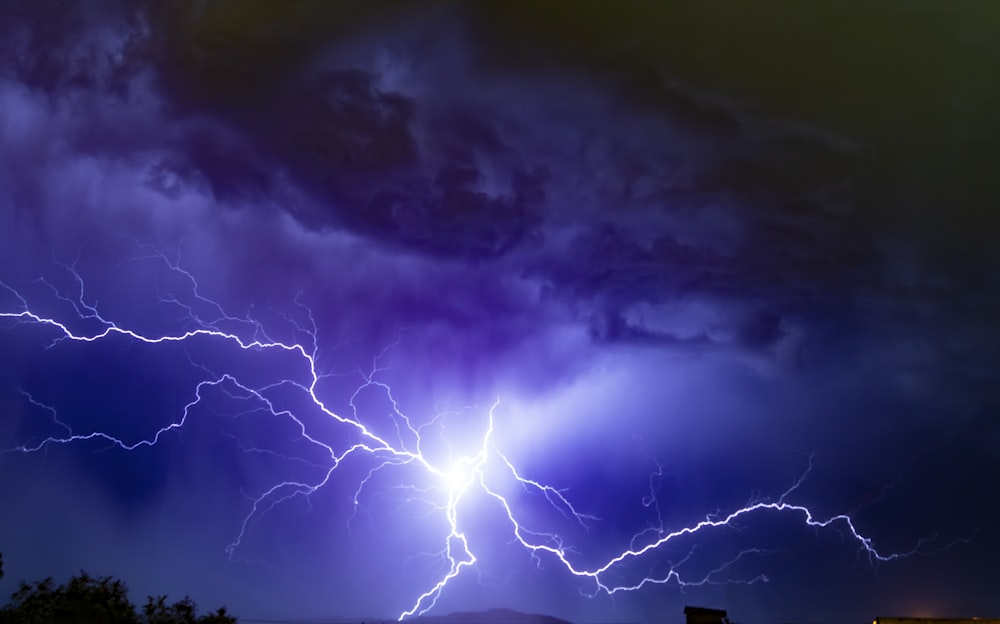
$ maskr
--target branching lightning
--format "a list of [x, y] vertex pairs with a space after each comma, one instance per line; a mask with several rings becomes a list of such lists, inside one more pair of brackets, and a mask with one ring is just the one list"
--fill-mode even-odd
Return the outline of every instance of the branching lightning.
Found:
[[[116, 337], [149, 345], [184, 345], [203, 340], [219, 349], [291, 356], [301, 365], [299, 374], [264, 385], [254, 385], [231, 373], [216, 374], [207, 366], [190, 360], [207, 375], [192, 388], [190, 397], [176, 418], [144, 439], [127, 440], [102, 430], [76, 432], [43, 400], [22, 389], [25, 402], [48, 413], [58, 432], [39, 441], [16, 445], [0, 453], [34, 453], [56, 445], [100, 439], [127, 451], [158, 444], [168, 434], [185, 426], [209, 392], [220, 392], [271, 417], [292, 423], [301, 439], [324, 456], [322, 464], [303, 458], [294, 458], [321, 469], [309, 479], [280, 481], [249, 497], [248, 508], [227, 552], [235, 558], [253, 522], [288, 500], [308, 497], [328, 484], [338, 469], [354, 457], [365, 456], [372, 462], [352, 491], [356, 510], [363, 506], [363, 493], [376, 475], [401, 467], [420, 470], [434, 486], [400, 482], [400, 486], [446, 520], [437, 555], [444, 564], [438, 574], [399, 616], [399, 620], [431, 610], [451, 582], [478, 561], [468, 535], [477, 528], [462, 521], [461, 506], [474, 493], [493, 501], [510, 532], [498, 539], [519, 544], [535, 562], [549, 561], [586, 582], [586, 595], [615, 594], [658, 584], [687, 586], [734, 582], [751, 583], [768, 581], [763, 574], [740, 580], [729, 579], [724, 572], [738, 561], [764, 552], [751, 548], [702, 575], [691, 577], [683, 570], [694, 549], [664, 571], [623, 582], [621, 570], [690, 536], [720, 530], [748, 517], [774, 513], [797, 517], [806, 527], [841, 530], [871, 562], [885, 562], [917, 552], [885, 553], [877, 549], [872, 540], [860, 532], [849, 515], [822, 517], [791, 499], [810, 472], [808, 468], [778, 499], [753, 501], [737, 510], [711, 515], [689, 526], [667, 531], [656, 495], [663, 468], [659, 463], [650, 480], [650, 493], [641, 503], [656, 513], [655, 523], [636, 533], [625, 548], [599, 565], [586, 565], [575, 549], [557, 532], [528, 527], [503, 487], [513, 484], [546, 502], [553, 512], [588, 531], [600, 519], [583, 511], [566, 490], [527, 477], [508, 459], [495, 440], [495, 429], [502, 426], [498, 398], [484, 414], [481, 434], [470, 448], [452, 448], [445, 458], [427, 449], [433, 431], [446, 427], [440, 414], [423, 423], [406, 415], [384, 377], [383, 356], [393, 345], [375, 357], [368, 371], [357, 371], [363, 381], [349, 401], [351, 414], [336, 413], [322, 395], [321, 382], [331, 374], [320, 367], [321, 339], [312, 311], [299, 298], [295, 302], [298, 315], [281, 315], [301, 341], [272, 340], [263, 322], [250, 315], [234, 316], [200, 293], [196, 278], [157, 250], [140, 258], [161, 264], [161, 269], [187, 285], [185, 296], [161, 292], [160, 303], [179, 310], [179, 329], [172, 333], [150, 333], [108, 319], [86, 295], [85, 281], [73, 264], [61, 264], [76, 286], [70, 295], [43, 279], [37, 280], [73, 313], [69, 318], [37, 312], [19, 290], [0, 281], [0, 289], [8, 294], [9, 309], [0, 311], [9, 331], [25, 325], [49, 328], [53, 346], [65, 341], [95, 343]], [[380, 391], [392, 406], [390, 434], [372, 426], [356, 400], [363, 391]], [[290, 391], [343, 432], [335, 441], [313, 430], [299, 409], [286, 406], [282, 399]], [[236, 441], [246, 453], [274, 452]]]

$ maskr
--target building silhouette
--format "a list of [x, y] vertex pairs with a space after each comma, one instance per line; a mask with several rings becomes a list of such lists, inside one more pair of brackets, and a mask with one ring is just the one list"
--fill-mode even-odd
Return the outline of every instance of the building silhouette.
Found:
[[[727, 612], [723, 610], [700, 607], [689, 606], [685, 606], [684, 611], [687, 624], [731, 624], [727, 616]], [[894, 623], [883, 623], [886, 624], [896, 624]]]
[[873, 620], [873, 624], [1000, 624], [1000, 619], [992, 618], [946, 618], [924, 617], [877, 617]]

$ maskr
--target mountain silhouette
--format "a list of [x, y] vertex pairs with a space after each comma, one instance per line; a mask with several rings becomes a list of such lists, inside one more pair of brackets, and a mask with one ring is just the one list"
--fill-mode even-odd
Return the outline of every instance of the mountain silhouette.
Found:
[[504, 608], [496, 608], [483, 611], [469, 612], [461, 612], [437, 616], [422, 616], [408, 621], [416, 624], [572, 624], [568, 621], [552, 616], [526, 613]]

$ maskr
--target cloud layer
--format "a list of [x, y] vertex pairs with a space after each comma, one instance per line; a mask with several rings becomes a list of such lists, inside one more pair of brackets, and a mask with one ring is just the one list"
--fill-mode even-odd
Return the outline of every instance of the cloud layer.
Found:
[[[504, 434], [512, 459], [578, 493], [595, 514], [608, 520], [593, 541], [594, 557], [619, 545], [652, 518], [642, 505], [654, 471], [664, 499], [663, 521], [685, 523], [753, 496], [777, 496], [806, 465], [811, 452], [817, 461], [800, 495], [831, 514], [855, 510], [872, 534], [902, 548], [938, 532], [945, 543], [983, 528], [982, 553], [996, 552], [998, 541], [981, 520], [994, 507], [984, 475], [997, 466], [997, 255], [976, 239], [960, 253], [952, 237], [904, 220], [906, 191], [873, 162], [863, 141], [755, 111], [676, 79], [647, 57], [639, 25], [577, 62], [562, 55], [557, 31], [549, 49], [503, 39], [482, 10], [444, 3], [419, 11], [386, 4], [274, 9], [265, 4], [183, 3], [167, 8], [108, 2], [98, 10], [5, 9], [0, 77], [0, 280], [46, 303], [51, 313], [70, 310], [53, 292], [99, 302], [101, 313], [148, 331], [165, 331], [193, 312], [171, 301], [207, 297], [236, 317], [262, 319], [294, 338], [306, 305], [328, 346], [323, 365], [351, 376], [391, 343], [387, 356], [395, 391], [412, 413], [432, 413], [443, 406], [489, 403], [497, 394], [510, 404]], [[247, 587], [271, 587], [296, 613], [372, 614], [382, 597], [358, 579], [386, 573], [385, 564], [366, 557], [357, 537], [308, 538], [329, 531], [327, 515], [288, 509], [263, 523], [250, 550], [281, 572], [261, 567], [233, 572], [210, 536], [225, 538], [256, 474], [233, 449], [181, 445], [149, 458], [141, 480], [124, 477], [117, 459], [95, 459], [81, 450], [39, 467], [30, 458], [5, 459], [38, 474], [5, 482], [3, 495], [23, 503], [18, 518], [0, 524], [11, 568], [19, 561], [37, 576], [90, 564], [110, 552], [143, 589], [165, 581], [125, 555], [131, 542], [108, 530], [93, 546], [40, 556], [37, 571], [24, 564], [58, 512], [31, 502], [40, 489], [85, 510], [71, 535], [117, 523], [169, 559], [170, 543], [187, 545], [167, 566], [185, 575], [204, 556], [204, 599], [238, 604], [250, 615], [288, 613], [248, 596]], [[22, 394], [141, 433], [126, 400], [161, 418], [179, 404], [190, 373], [180, 354], [142, 354], [111, 344], [99, 357], [106, 374], [81, 375], [86, 356], [42, 349], [47, 343], [7, 328], [0, 339], [8, 355], [0, 369], [6, 436], [16, 443], [40, 412]], [[968, 585], [942, 589], [942, 605], [990, 605], [977, 581], [987, 557], [956, 548], [955, 553], [882, 571], [882, 582], [860, 565], [836, 581], [859, 596], [858, 611], [836, 611], [821, 566], [843, 563], [843, 555], [826, 542], [799, 547], [784, 542], [767, 588], [709, 588], [698, 599], [726, 603], [749, 618], [803, 616], [815, 603], [848, 618], [902, 599], [878, 602], [907, 582], [932, 583], [935, 565], [968, 569]], [[587, 619], [593, 607], [572, 601], [575, 589], [518, 562], [512, 579], [501, 551], [445, 607], [476, 607], [498, 595], [509, 605]], [[601, 603], [601, 618], [659, 619], [683, 597], [664, 589]], [[315, 506], [337, 518], [348, 490], [332, 492]], [[81, 467], [93, 495], [61, 480], [60, 470]], [[412, 587], [398, 570], [384, 578], [387, 588]], [[281, 522], [299, 522], [309, 530], [289, 536]], [[202, 298], [194, 314], [222, 313]], [[201, 467], [217, 489], [195, 485]], [[739, 540], [706, 548], [738, 552]], [[517, 575], [542, 574], [540, 588]], [[801, 601], [778, 601], [794, 587]]]

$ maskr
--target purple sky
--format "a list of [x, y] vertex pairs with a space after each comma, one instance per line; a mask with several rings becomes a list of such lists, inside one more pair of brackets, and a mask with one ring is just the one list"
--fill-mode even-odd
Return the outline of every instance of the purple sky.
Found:
[[[684, 604], [726, 608], [737, 622], [865, 622], [877, 615], [996, 616], [1000, 453], [1000, 261], [996, 243], [998, 185], [989, 166], [1000, 138], [1000, 52], [989, 35], [993, 5], [916, 3], [847, 9], [820, 3], [807, 14], [788, 1], [714, 11], [646, 4], [409, 3], [119, 2], [80, 4], [8, 1], [0, 4], [0, 342], [0, 541], [7, 596], [21, 579], [64, 578], [80, 570], [122, 577], [137, 598], [165, 592], [247, 617], [398, 617], [445, 576], [448, 539], [448, 465], [477, 455], [496, 401], [486, 457], [457, 507], [457, 522], [477, 560], [447, 583], [430, 614], [505, 606], [579, 621], [679, 622]], [[577, 570], [592, 570], [663, 535], [762, 501], [808, 506], [820, 521], [846, 513], [879, 554], [918, 552], [901, 560], [874, 562], [843, 521], [810, 528], [796, 510], [751, 512], [730, 526], [681, 537], [608, 569], [601, 585], [626, 587], [676, 571], [681, 577], [608, 596], [592, 579], [575, 577], [555, 555], [519, 545], [500, 496], [532, 543], [560, 549]], [[200, 330], [304, 348], [309, 357], [277, 348], [246, 349], [218, 335], [150, 345], [118, 334], [86, 343], [22, 314], [27, 310], [83, 337], [113, 325], [153, 338]], [[126, 451], [103, 438], [58, 442], [99, 431], [132, 446], [185, 417], [152, 445]], [[392, 448], [351, 454], [334, 471], [330, 456], [378, 438]], [[374, 438], [318, 409], [306, 385], [331, 413], [363, 425]], [[522, 476], [562, 493], [518, 485], [504, 459]]]

